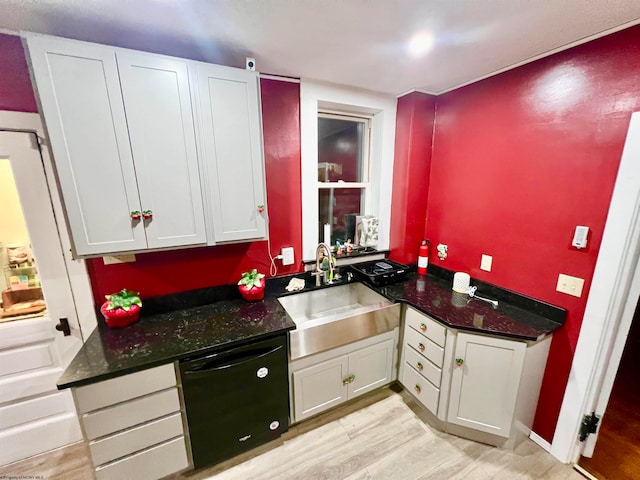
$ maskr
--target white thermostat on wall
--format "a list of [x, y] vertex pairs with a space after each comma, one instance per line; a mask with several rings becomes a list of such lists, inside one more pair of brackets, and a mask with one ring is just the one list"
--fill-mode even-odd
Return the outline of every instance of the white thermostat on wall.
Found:
[[585, 226], [577, 226], [575, 230], [574, 237], [571, 245], [579, 249], [586, 248], [587, 244], [587, 236], [588, 238], [589, 227]]

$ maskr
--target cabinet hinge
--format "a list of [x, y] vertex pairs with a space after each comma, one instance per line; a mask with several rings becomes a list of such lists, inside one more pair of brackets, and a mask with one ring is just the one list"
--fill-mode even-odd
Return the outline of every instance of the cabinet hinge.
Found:
[[594, 411], [590, 414], [584, 415], [581, 425], [579, 435], [579, 439], [581, 442], [585, 441], [588, 436], [593, 433], [596, 433], [600, 418], [600, 416], [597, 416]]

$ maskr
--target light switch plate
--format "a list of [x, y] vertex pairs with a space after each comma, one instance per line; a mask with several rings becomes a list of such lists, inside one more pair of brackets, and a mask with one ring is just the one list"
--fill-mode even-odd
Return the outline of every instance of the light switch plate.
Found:
[[481, 263], [480, 268], [481, 270], [490, 271], [491, 271], [492, 265], [492, 256], [487, 255], [483, 254], [481, 259]]
[[123, 254], [121, 255], [103, 256], [103, 261], [104, 265], [107, 265], [121, 263], [135, 262], [136, 260], [135, 254]]
[[578, 297], [581, 297], [582, 291], [584, 284], [584, 279], [563, 274], [559, 274], [556, 290], [563, 293]]

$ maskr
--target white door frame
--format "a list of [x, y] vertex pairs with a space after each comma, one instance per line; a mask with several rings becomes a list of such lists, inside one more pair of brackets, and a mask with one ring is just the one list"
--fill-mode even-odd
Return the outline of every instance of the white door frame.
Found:
[[601, 416], [606, 407], [640, 293], [640, 270], [637, 265], [640, 254], [640, 111], [632, 115], [593, 277], [577, 345], [550, 453], [565, 463], [573, 463], [577, 460], [584, 445], [578, 441], [578, 434], [583, 414], [594, 411]]
[[[60, 194], [58, 189], [48, 142], [40, 116], [34, 113], [4, 111], [0, 110], [0, 129], [24, 130], [36, 132], [41, 141], [41, 150], [47, 181], [49, 188], [59, 236], [63, 249], [64, 258], [74, 300], [83, 341], [85, 341], [97, 325], [96, 313], [93, 304], [93, 297], [89, 278], [84, 260], [76, 260], [72, 258], [71, 243], [66, 224]], [[18, 189], [30, 187], [28, 186], [17, 184]]]

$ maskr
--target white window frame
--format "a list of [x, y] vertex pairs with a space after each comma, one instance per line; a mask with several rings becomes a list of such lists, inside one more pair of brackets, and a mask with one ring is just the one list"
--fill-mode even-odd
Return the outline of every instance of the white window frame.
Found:
[[[336, 182], [317, 182], [317, 195], [322, 188], [326, 190], [333, 189], [360, 189], [363, 193], [360, 206], [360, 212], [368, 212], [370, 209], [370, 159], [371, 115], [359, 115], [339, 113], [333, 111], [323, 110], [319, 110], [317, 118], [328, 118], [353, 122], [364, 123], [364, 135], [362, 141], [362, 160], [358, 167], [362, 172], [359, 182], [346, 181]], [[320, 239], [320, 231], [317, 238]]]
[[302, 79], [300, 91], [302, 219], [302, 238], [303, 246], [302, 259], [313, 261], [319, 236], [318, 225], [318, 184], [317, 176], [318, 154], [318, 136], [317, 121], [319, 112], [328, 112], [356, 117], [370, 117], [369, 183], [364, 214], [376, 215], [379, 219], [379, 237], [378, 250], [389, 249], [389, 240], [395, 133], [396, 110], [397, 98], [391, 96], [338, 85]]

